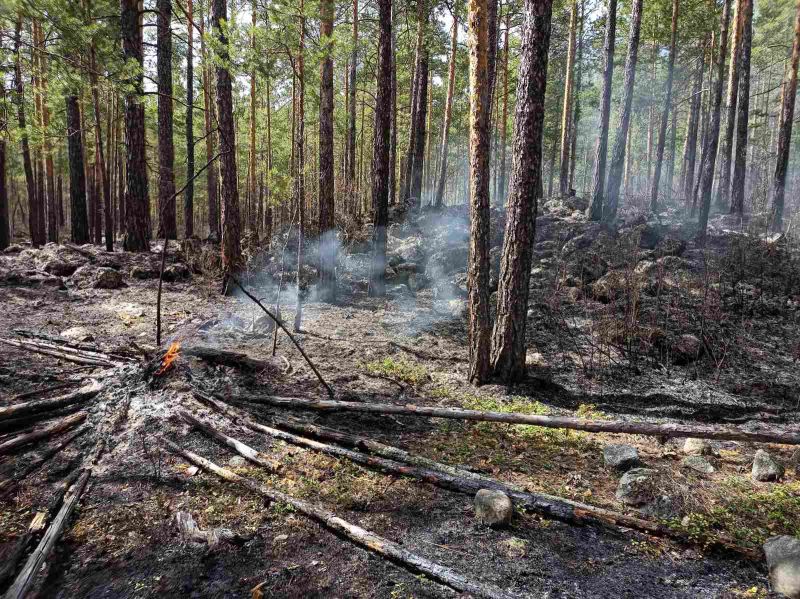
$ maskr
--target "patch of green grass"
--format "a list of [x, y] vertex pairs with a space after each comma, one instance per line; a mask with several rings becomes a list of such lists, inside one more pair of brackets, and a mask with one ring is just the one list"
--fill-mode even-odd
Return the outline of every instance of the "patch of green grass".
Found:
[[696, 511], [691, 513], [679, 523], [672, 523], [693, 538], [699, 541], [713, 534], [724, 533], [743, 546], [752, 547], [760, 547], [769, 537], [781, 534], [800, 535], [800, 482], [777, 484], [766, 487], [756, 486], [747, 478], [740, 476], [729, 476], [711, 489], [712, 496], [695, 507]]
[[576, 412], [576, 416], [581, 419], [600, 420], [607, 420], [610, 418], [604, 413], [596, 408], [598, 407], [593, 404], [585, 404], [581, 403]]
[[430, 380], [430, 375], [428, 371], [424, 366], [406, 359], [397, 359], [390, 356], [381, 360], [377, 360], [365, 364], [366, 371], [371, 374], [386, 377], [404, 382], [411, 385], [418, 385], [426, 382]]

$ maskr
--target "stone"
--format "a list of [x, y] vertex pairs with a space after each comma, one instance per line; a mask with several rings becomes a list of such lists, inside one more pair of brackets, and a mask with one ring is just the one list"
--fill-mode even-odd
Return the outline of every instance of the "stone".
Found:
[[796, 448], [789, 460], [789, 464], [794, 467], [796, 473], [800, 473], [800, 448]]
[[176, 263], [165, 267], [163, 275], [163, 280], [167, 282], [175, 282], [187, 280], [191, 277], [191, 271], [184, 263]]
[[792, 599], [800, 599], [800, 539], [786, 534], [768, 539], [763, 546], [773, 591]]
[[692, 334], [683, 334], [673, 343], [671, 348], [672, 352], [672, 362], [676, 365], [686, 365], [697, 360], [702, 355], [704, 348], [702, 341]]
[[231, 457], [228, 461], [228, 465], [235, 468], [243, 467], [246, 465], [246, 461], [244, 457], [238, 455]]
[[682, 461], [682, 466], [690, 469], [702, 474], [713, 474], [716, 470], [710, 462], [700, 455], [691, 455], [686, 457]]
[[42, 269], [49, 274], [61, 277], [67, 277], [72, 276], [77, 269], [82, 265], [76, 262], [70, 262], [56, 258], [54, 258], [47, 261], [43, 264]]
[[684, 440], [683, 453], [690, 456], [714, 455], [716, 453], [710, 443], [706, 439], [688, 438]]
[[659, 495], [653, 500], [643, 506], [639, 511], [646, 517], [664, 520], [674, 519], [678, 513], [673, 500], [669, 495]]
[[134, 266], [130, 272], [130, 277], [134, 279], [143, 280], [152, 279], [156, 279], [159, 277], [159, 273], [158, 269], [145, 266]]
[[604, 447], [603, 452], [603, 457], [605, 466], [621, 472], [624, 472], [642, 464], [639, 456], [638, 451], [634, 446], [623, 444], [609, 444]]
[[754, 481], [763, 482], [772, 482], [780, 480], [783, 476], [785, 472], [783, 465], [778, 462], [773, 456], [764, 450], [758, 450], [754, 457], [751, 476]]
[[122, 274], [112, 268], [106, 267], [99, 267], [96, 271], [94, 282], [92, 286], [96, 289], [117, 289], [125, 286]]
[[503, 526], [511, 521], [513, 514], [513, 506], [509, 497], [503, 491], [484, 489], [480, 489], [475, 496], [474, 505], [476, 518], [482, 524], [494, 527]]
[[60, 337], [73, 341], [80, 342], [93, 341], [94, 337], [90, 331], [86, 328], [81, 326], [75, 326], [77, 327], [72, 327], [65, 330], [60, 333]]
[[656, 495], [654, 488], [654, 479], [657, 473], [655, 470], [644, 468], [635, 468], [626, 472], [620, 480], [616, 493], [616, 498], [625, 505], [640, 506], [652, 501]]

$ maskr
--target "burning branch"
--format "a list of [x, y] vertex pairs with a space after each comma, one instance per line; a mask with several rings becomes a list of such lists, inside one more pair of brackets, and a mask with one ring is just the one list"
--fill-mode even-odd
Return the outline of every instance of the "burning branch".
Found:
[[154, 374], [154, 376], [161, 376], [171, 369], [178, 357], [180, 348], [180, 342], [176, 341], [170, 345], [168, 350], [165, 354], [162, 360], [162, 365]]

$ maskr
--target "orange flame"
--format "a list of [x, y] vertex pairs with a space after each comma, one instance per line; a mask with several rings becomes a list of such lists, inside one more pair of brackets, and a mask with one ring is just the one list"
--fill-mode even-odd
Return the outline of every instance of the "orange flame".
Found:
[[163, 359], [161, 368], [155, 372], [155, 376], [159, 376], [169, 371], [172, 366], [177, 359], [179, 354], [180, 342], [175, 341], [171, 344]]

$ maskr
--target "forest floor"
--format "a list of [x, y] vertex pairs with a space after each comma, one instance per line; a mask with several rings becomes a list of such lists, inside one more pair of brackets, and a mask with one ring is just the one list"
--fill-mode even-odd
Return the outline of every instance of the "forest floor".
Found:
[[[14, 395], [66, 382], [76, 386], [91, 378], [119, 388], [88, 409], [93, 427], [122, 405], [128, 421], [100, 462], [73, 521], [49, 561], [37, 593], [42, 597], [311, 597], [423, 597], [448, 595], [444, 588], [352, 546], [283, 504], [264, 501], [163, 451], [155, 435], [164, 435], [219, 464], [330, 509], [338, 515], [473, 578], [529, 597], [767, 597], [769, 588], [765, 564], [636, 533], [569, 524], [520, 513], [509, 527], [491, 530], [475, 522], [472, 499], [415, 480], [389, 476], [235, 427], [193, 399], [190, 385], [199, 381], [222, 394], [246, 392], [323, 399], [325, 391], [287, 338], [278, 335], [277, 359], [259, 373], [210, 364], [181, 354], [178, 368], [157, 380], [122, 369], [84, 367], [7, 346], [0, 348], [0, 406], [9, 405]], [[678, 219], [656, 225], [638, 218], [613, 233], [587, 223], [566, 203], [548, 203], [539, 220], [529, 323], [529, 380], [517, 386], [468, 386], [464, 309], [464, 219], [459, 213], [415, 219], [390, 230], [393, 281], [386, 300], [366, 297], [364, 239], [350, 240], [343, 250], [337, 304], [306, 301], [300, 342], [340, 399], [608, 418], [737, 424], [746, 428], [791, 428], [800, 414], [798, 251], [790, 242], [719, 228], [705, 251], [693, 246]], [[525, 488], [632, 513], [614, 497], [620, 475], [603, 466], [603, 447], [609, 443], [631, 443], [647, 466], [656, 469], [674, 505], [666, 521], [698, 540], [710, 532], [724, 532], [744, 548], [757, 549], [772, 534], [800, 534], [800, 483], [787, 445], [765, 447], [788, 467], [779, 483], [752, 482], [749, 472], [756, 445], [736, 442], [714, 443], [714, 474], [700, 474], [682, 467], [682, 443], [629, 435], [592, 434], [512, 425], [372, 415], [332, 414], [310, 416], [296, 413], [317, 423], [361, 434], [442, 462], [466, 467]], [[159, 253], [137, 256], [50, 245], [40, 251], [18, 247], [0, 257], [0, 330], [9, 338], [15, 329], [58, 336], [95, 344], [109, 353], [156, 353], [154, 329]], [[172, 281], [164, 284], [162, 308], [166, 343], [223, 347], [269, 361], [273, 331], [246, 297], [221, 297], [218, 279], [197, 244], [169, 251]], [[89, 450], [93, 441], [85, 434], [32, 475], [0, 507], [0, 554], [9, 549], [55, 488]], [[231, 459], [234, 454], [186, 425], [175, 413], [181, 407], [206, 416], [226, 431], [281, 462], [276, 474]], [[223, 527], [245, 537], [240, 544], [207, 545], [183, 541], [174, 523], [176, 511], [190, 512], [202, 530]], [[253, 287], [271, 303], [282, 260], [276, 255], [251, 260]], [[32, 456], [30, 447], [0, 461], [0, 478], [5, 478]], [[274, 409], [248, 404], [259, 421], [267, 422]], [[90, 264], [69, 277], [59, 263]], [[293, 299], [284, 298], [283, 315], [293, 316]]]

